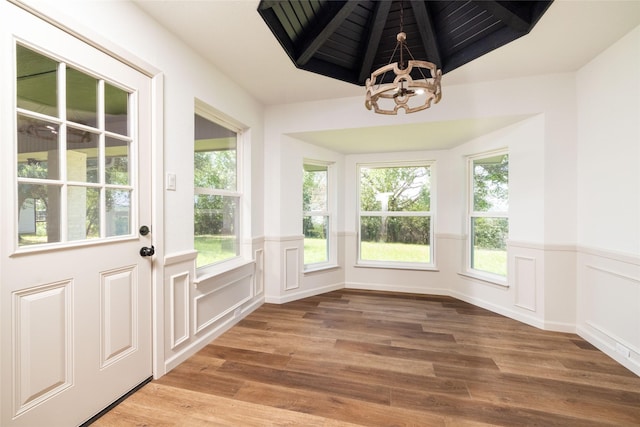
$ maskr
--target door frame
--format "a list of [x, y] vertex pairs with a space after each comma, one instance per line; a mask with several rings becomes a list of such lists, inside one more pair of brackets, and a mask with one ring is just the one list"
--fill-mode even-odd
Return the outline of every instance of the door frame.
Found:
[[164, 274], [164, 135], [164, 76], [163, 72], [120, 46], [115, 44], [62, 12], [53, 4], [31, 0], [6, 0], [32, 14], [60, 30], [65, 32], [150, 78], [151, 84], [151, 178], [151, 205], [152, 239], [156, 251], [152, 263], [152, 311], [152, 362], [152, 372], [154, 380], [166, 374], [164, 351]]

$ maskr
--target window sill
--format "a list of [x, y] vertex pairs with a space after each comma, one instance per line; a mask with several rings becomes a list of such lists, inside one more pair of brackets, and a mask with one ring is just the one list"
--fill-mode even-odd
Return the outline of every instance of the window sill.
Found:
[[313, 265], [309, 267], [304, 269], [303, 273], [305, 274], [310, 273], [321, 272], [329, 270], [332, 270], [340, 268], [340, 266], [336, 264], [325, 264], [323, 265], [319, 265], [315, 266]]
[[506, 278], [501, 277], [492, 275], [473, 272], [459, 272], [458, 274], [463, 277], [476, 280], [483, 282], [487, 284], [495, 285], [499, 286], [503, 288], [508, 288], [510, 287], [508, 283]]
[[196, 270], [196, 277], [193, 282], [195, 285], [220, 275], [254, 263], [254, 261], [245, 259], [246, 258], [238, 257], [227, 261], [223, 261], [218, 264], [215, 264], [210, 266], [204, 267], [200, 270]]
[[356, 268], [370, 268], [389, 269], [406, 270], [429, 271], [437, 272], [441, 271], [434, 265], [422, 264], [402, 263], [373, 263], [360, 262], [355, 265]]

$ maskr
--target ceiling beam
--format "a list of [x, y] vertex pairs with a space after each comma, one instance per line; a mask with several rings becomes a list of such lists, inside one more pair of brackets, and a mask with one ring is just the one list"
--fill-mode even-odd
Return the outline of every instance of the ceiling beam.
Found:
[[360, 70], [358, 74], [358, 83], [364, 85], [366, 79], [370, 77], [375, 56], [378, 49], [381, 38], [384, 28], [391, 6], [391, 1], [382, 1], [380, 2], [376, 2], [376, 6], [369, 33], [365, 40], [366, 40], [366, 44], [362, 57]]
[[412, 1], [411, 4], [418, 28], [422, 43], [425, 48], [428, 61], [434, 63], [437, 68], [442, 68], [442, 61], [437, 41], [437, 37], [431, 16], [426, 6], [424, 1]]
[[527, 4], [528, 2], [523, 2], [520, 8], [517, 2], [485, 1], [477, 1], [476, 4], [486, 10], [496, 18], [501, 20], [502, 22], [515, 31], [522, 33], [529, 33], [531, 25], [530, 12]]
[[310, 26], [313, 32], [305, 35], [304, 39], [300, 43], [302, 47], [299, 52], [295, 61], [298, 66], [304, 66], [313, 56], [317, 51], [330, 37], [335, 31], [346, 19], [359, 4], [359, 1], [344, 1], [340, 2], [328, 2], [329, 6], [324, 9], [317, 25]]
[[279, 3], [279, 1], [273, 0], [264, 0], [260, 2], [258, 6], [258, 10], [262, 10], [271, 8]]
[[446, 63], [442, 67], [443, 75], [469, 62], [506, 44], [523, 36], [524, 34], [516, 32], [504, 25], [502, 28], [488, 35], [482, 39], [463, 49], [456, 52], [448, 57]]
[[295, 63], [295, 59], [290, 52], [293, 52], [294, 46], [288, 33], [282, 24], [274, 8], [279, 6], [274, 4], [274, 7], [265, 6], [258, 9], [259, 13], [269, 28], [281, 45], [291, 60]]

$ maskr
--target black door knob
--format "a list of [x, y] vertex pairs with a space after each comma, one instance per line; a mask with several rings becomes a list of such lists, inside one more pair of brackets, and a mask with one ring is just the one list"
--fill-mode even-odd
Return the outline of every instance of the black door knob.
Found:
[[152, 247], [142, 247], [140, 250], [140, 255], [144, 257], [151, 256], [155, 254], [155, 250], [154, 246], [150, 246]]

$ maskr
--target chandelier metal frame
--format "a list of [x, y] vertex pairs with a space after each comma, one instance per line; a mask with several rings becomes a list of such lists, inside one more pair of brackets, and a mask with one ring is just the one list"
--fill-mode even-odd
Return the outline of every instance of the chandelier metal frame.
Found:
[[[437, 103], [442, 99], [441, 85], [442, 71], [433, 63], [421, 60], [415, 60], [406, 43], [406, 35], [403, 30], [403, 5], [401, 2], [400, 11], [400, 31], [397, 35], [397, 42], [388, 64], [373, 71], [365, 84], [366, 90], [365, 107], [369, 110], [373, 109], [375, 113], [390, 115], [396, 115], [399, 109], [403, 109], [408, 114], [429, 108], [432, 103]], [[395, 76], [391, 83], [383, 83], [388, 72], [393, 72]], [[411, 74], [415, 69], [422, 78], [418, 79], [411, 78]], [[404, 56], [405, 50], [411, 58], [405, 66]], [[392, 63], [394, 57], [399, 50], [400, 61]], [[430, 78], [425, 77], [425, 71], [429, 72]]]

